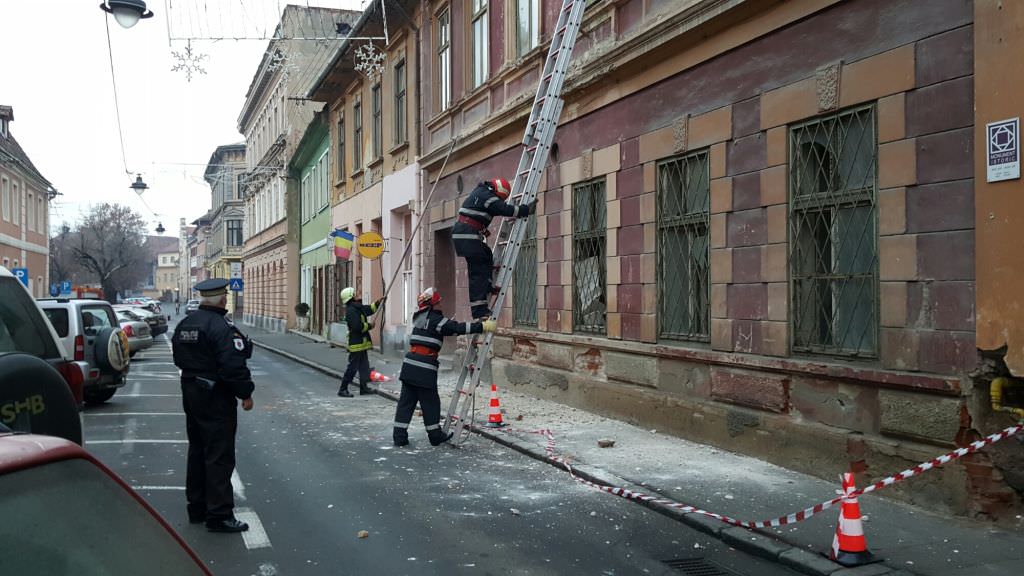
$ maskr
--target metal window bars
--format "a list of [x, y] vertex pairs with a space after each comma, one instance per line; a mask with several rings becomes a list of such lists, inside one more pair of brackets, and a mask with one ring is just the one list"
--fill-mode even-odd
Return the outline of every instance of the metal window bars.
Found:
[[798, 351], [860, 357], [877, 357], [879, 324], [878, 319], [877, 197], [876, 187], [877, 139], [875, 108], [870, 105], [847, 110], [795, 126], [790, 130], [790, 254], [793, 349]]
[[575, 185], [573, 191], [573, 330], [589, 333], [604, 333], [606, 329], [606, 223], [605, 178], [598, 179]]
[[709, 214], [710, 196], [708, 151], [704, 150], [657, 163], [657, 227], [659, 337], [668, 339], [709, 341], [710, 308], [709, 259]]
[[537, 217], [535, 213], [529, 217], [515, 268], [513, 300], [514, 316], [514, 324], [518, 326], [536, 327], [538, 323], [537, 296], [537, 266]]

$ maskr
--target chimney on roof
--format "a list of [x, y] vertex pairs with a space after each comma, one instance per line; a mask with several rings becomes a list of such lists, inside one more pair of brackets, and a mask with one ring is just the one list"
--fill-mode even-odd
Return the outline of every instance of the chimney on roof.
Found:
[[0, 105], [0, 137], [6, 138], [9, 133], [9, 123], [14, 120], [13, 111], [13, 107], [8, 105]]

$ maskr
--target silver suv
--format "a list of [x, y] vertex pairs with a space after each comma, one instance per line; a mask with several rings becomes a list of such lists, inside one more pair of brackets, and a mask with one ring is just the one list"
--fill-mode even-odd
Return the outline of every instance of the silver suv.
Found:
[[121, 329], [116, 314], [108, 302], [95, 299], [41, 299], [37, 301], [67, 350], [72, 351], [74, 360], [87, 362], [89, 369], [84, 385], [84, 399], [86, 403], [93, 404], [105, 402], [111, 398], [118, 388], [125, 385], [130, 361], [130, 347], [127, 337]]

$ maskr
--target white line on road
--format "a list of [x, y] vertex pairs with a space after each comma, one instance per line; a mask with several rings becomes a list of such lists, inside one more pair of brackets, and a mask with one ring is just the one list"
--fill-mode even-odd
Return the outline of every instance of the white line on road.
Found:
[[156, 439], [124, 439], [120, 440], [87, 440], [86, 445], [100, 445], [123, 444], [187, 444], [189, 440]]
[[245, 488], [238, 473], [236, 468], [233, 472], [231, 478], [231, 482], [235, 498], [241, 501], [246, 501], [245, 492]]
[[116, 395], [120, 398], [135, 397], [141, 398], [152, 397], [180, 397], [182, 394], [160, 394], [138, 393], [133, 393], [131, 394], [120, 394]]
[[122, 439], [122, 445], [120, 451], [120, 455], [125, 455], [134, 451], [134, 442], [137, 426], [137, 418], [129, 418], [126, 422]]
[[249, 530], [241, 533], [246, 547], [250, 550], [258, 548], [267, 548], [271, 547], [271, 543], [259, 518], [254, 510], [247, 508], [236, 508], [234, 515], [239, 520], [245, 522], [249, 525]]
[[115, 416], [119, 417], [128, 416], [185, 416], [184, 412], [169, 412], [165, 413], [157, 412], [126, 412], [124, 413], [85, 413], [82, 415], [87, 417], [106, 416]]
[[145, 490], [152, 491], [184, 491], [186, 488], [183, 486], [155, 486], [143, 485], [141, 486], [133, 486], [132, 488], [136, 491], [141, 491]]

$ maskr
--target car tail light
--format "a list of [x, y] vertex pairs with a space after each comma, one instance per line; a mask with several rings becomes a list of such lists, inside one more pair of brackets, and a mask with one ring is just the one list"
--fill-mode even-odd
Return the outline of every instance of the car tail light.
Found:
[[131, 337], [129, 338], [134, 337], [134, 331], [131, 325], [126, 325], [122, 327], [122, 328], [126, 336]]
[[74, 361], [84, 361], [85, 355], [84, 336], [79, 335], [74, 338]]
[[74, 362], [62, 362], [56, 366], [58, 370], [64, 378], [68, 385], [77, 404], [82, 404], [84, 400], [83, 386], [84, 384], [84, 375], [82, 366]]

